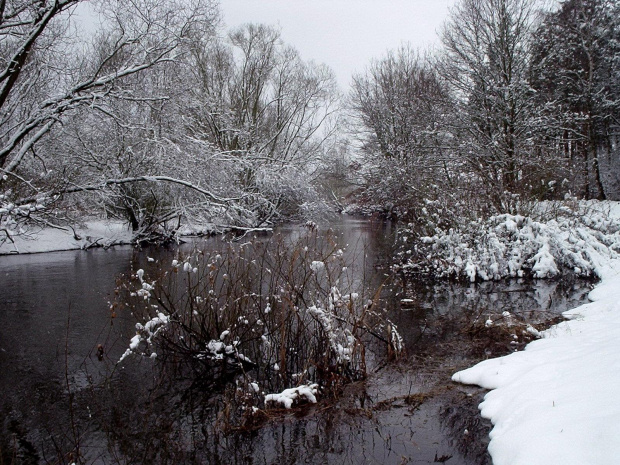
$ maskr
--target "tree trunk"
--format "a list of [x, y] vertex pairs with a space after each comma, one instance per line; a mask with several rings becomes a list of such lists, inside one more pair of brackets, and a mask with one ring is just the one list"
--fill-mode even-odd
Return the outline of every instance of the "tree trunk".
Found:
[[596, 148], [596, 152], [598, 164], [599, 177], [605, 198], [609, 200], [620, 201], [620, 134], [612, 134], [605, 141], [599, 144]]

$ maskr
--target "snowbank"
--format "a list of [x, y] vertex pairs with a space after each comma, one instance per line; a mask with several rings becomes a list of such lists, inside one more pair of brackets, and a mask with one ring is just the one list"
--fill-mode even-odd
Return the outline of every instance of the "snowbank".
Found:
[[49, 228], [13, 236], [13, 242], [6, 240], [0, 244], [0, 255], [23, 253], [33, 253], [57, 251], [83, 249], [99, 245], [106, 246], [113, 244], [130, 244], [132, 233], [125, 223], [121, 222], [100, 221], [86, 221], [83, 227], [76, 227], [75, 231], [77, 239], [70, 227], [66, 230]]
[[[620, 392], [620, 259], [612, 256], [599, 248], [600, 243], [593, 243], [585, 247], [595, 263], [595, 272], [603, 281], [589, 294], [592, 302], [565, 313], [568, 320], [542, 333], [543, 338], [529, 344], [524, 351], [482, 362], [472, 368], [456, 373], [452, 380], [463, 383], [476, 384], [491, 390], [480, 405], [482, 416], [491, 420], [494, 426], [489, 447], [494, 465], [560, 465], [616, 464], [620, 455], [620, 403], [617, 397]], [[613, 219], [618, 222], [619, 214]]]
[[510, 277], [550, 278], [567, 271], [583, 277], [600, 276], [599, 269], [606, 261], [620, 257], [620, 208], [616, 202], [547, 203], [555, 208], [549, 212], [534, 212], [531, 217], [506, 214], [494, 216], [488, 219], [469, 222], [456, 229], [445, 230], [437, 229], [434, 235], [418, 238], [411, 236], [415, 244], [407, 246], [408, 237], [404, 235], [405, 249], [400, 255], [405, 259], [402, 269], [406, 272], [427, 274], [442, 277], [462, 278], [474, 282], [478, 280], [494, 280]]

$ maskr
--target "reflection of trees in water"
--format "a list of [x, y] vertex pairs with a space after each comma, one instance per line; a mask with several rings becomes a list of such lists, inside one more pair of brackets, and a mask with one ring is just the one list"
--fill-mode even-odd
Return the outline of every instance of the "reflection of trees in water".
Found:
[[[501, 328], [518, 336], [517, 344], [530, 341], [532, 337], [524, 338], [522, 331], [528, 324], [541, 327], [561, 316], [561, 312], [575, 307], [585, 302], [592, 283], [584, 280], [567, 279], [558, 281], [542, 280], [518, 280], [480, 283], [468, 285], [446, 282], [435, 283], [409, 282], [403, 283], [404, 292], [395, 296], [390, 317], [398, 326], [406, 341], [407, 349], [416, 353], [428, 349], [438, 354], [446, 350], [459, 352], [466, 351], [471, 355], [480, 355], [475, 352], [477, 343], [484, 342], [478, 336], [500, 336], [493, 329]], [[398, 301], [402, 296], [412, 299], [405, 305], [399, 305]], [[485, 324], [489, 319], [495, 323], [491, 328], [486, 328]], [[462, 344], [460, 348], [456, 351], [453, 344]], [[505, 344], [512, 342], [504, 339]]]
[[[461, 393], [436, 387], [446, 381], [433, 379], [422, 385], [405, 361], [394, 367], [387, 367], [368, 381], [355, 383], [344, 390], [340, 398], [332, 403], [326, 402], [292, 411], [280, 411], [255, 429], [236, 429], [229, 432], [222, 428], [220, 412], [223, 406], [214, 395], [182, 384], [165, 382], [149, 387], [125, 381], [108, 403], [112, 411], [101, 428], [109, 433], [110, 447], [115, 450], [123, 463], [183, 464], [188, 463], [239, 464], [340, 463], [344, 464], [373, 463], [397, 464], [415, 462], [432, 463], [435, 457], [452, 456], [450, 463], [463, 464], [486, 464], [487, 456], [484, 438], [488, 433], [488, 426], [479, 419], [476, 407], [479, 396], [470, 398]], [[469, 428], [471, 436], [463, 437], [464, 428]]]
[[66, 367], [70, 367], [64, 380], [57, 378], [37, 379], [26, 393], [17, 389], [3, 392], [4, 401], [0, 417], [0, 464], [46, 464], [93, 463], [105, 453], [106, 438], [101, 432], [99, 421], [102, 413], [107, 410], [105, 395], [93, 383], [93, 378], [106, 379], [98, 370], [92, 360], [87, 359], [78, 367], [72, 366], [68, 360]]

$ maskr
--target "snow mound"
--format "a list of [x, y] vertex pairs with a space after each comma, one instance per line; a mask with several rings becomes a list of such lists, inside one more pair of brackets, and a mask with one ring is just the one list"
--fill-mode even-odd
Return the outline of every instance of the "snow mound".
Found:
[[[409, 250], [400, 254], [406, 259], [403, 268], [405, 272], [429, 274], [440, 278], [447, 277], [463, 279], [473, 282], [477, 280], [496, 280], [504, 278], [530, 276], [536, 278], [551, 278], [567, 271], [582, 277], [601, 276], [601, 269], [608, 260], [620, 258], [620, 223], [610, 217], [610, 208], [592, 208], [592, 204], [583, 202], [576, 210], [562, 208], [554, 212], [553, 218], [545, 221], [519, 215], [506, 214], [494, 216], [485, 221], [480, 220], [471, 222], [458, 230], [437, 230], [435, 235], [418, 238], [413, 246], [405, 245]], [[607, 201], [606, 206], [613, 206]]]
[[265, 396], [265, 404], [272, 402], [280, 404], [285, 408], [288, 409], [292, 408], [294, 402], [298, 402], [304, 399], [308, 402], [313, 403], [317, 403], [316, 395], [318, 391], [318, 384], [312, 384], [310, 385], [302, 385], [295, 388], [286, 389], [278, 394], [269, 394]]

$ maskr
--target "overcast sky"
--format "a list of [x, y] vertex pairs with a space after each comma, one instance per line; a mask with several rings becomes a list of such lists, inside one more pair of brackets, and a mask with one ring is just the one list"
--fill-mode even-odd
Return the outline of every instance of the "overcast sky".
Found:
[[233, 27], [251, 21], [279, 26], [284, 41], [298, 49], [304, 59], [327, 64], [335, 71], [339, 83], [344, 91], [348, 88], [352, 74], [363, 71], [372, 58], [379, 58], [389, 50], [398, 48], [401, 44], [408, 43], [420, 48], [438, 45], [437, 33], [455, 0], [219, 0], [226, 27]]

